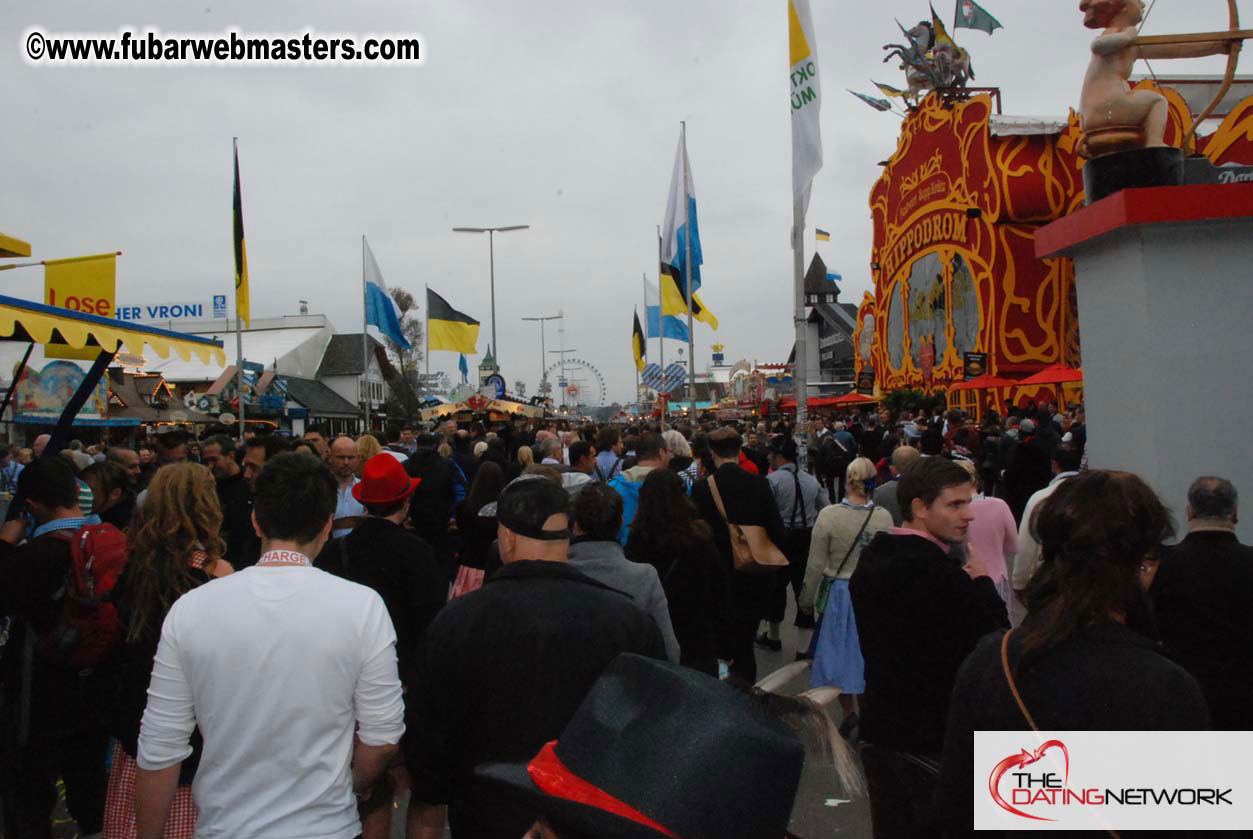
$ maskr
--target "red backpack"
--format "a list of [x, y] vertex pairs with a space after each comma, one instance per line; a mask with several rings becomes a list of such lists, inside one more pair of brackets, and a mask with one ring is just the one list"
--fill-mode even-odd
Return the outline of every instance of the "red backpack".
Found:
[[39, 639], [35, 648], [46, 658], [75, 669], [92, 668], [106, 659], [121, 637], [121, 625], [115, 606], [106, 599], [124, 568], [128, 555], [127, 540], [124, 533], [110, 523], [85, 524], [74, 531], [55, 531], [53, 535], [69, 543], [71, 557], [64, 588], [61, 593], [60, 611], [56, 625]]

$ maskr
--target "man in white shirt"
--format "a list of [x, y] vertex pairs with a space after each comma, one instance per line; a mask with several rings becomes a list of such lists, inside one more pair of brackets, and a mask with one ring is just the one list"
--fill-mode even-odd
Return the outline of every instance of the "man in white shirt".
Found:
[[163, 626], [139, 737], [135, 789], [136, 826], [139, 839], [161, 838], [183, 761], [193, 753], [188, 740], [199, 726], [204, 746], [193, 786], [199, 837], [306, 837], [310, 839], [351, 839], [362, 832], [355, 795], [370, 789], [397, 751], [404, 728], [401, 688], [397, 672], [394, 630], [381, 597], [372, 590], [313, 568], [311, 562], [328, 539], [335, 507], [336, 483], [325, 464], [306, 454], [287, 453], [267, 461], [256, 480], [253, 519], [264, 550], [257, 565], [189, 591], [172, 606]]
[[1072, 444], [1065, 444], [1054, 449], [1051, 460], [1052, 479], [1048, 485], [1032, 494], [1025, 505], [1018, 532], [1018, 547], [1010, 577], [1012, 591], [1008, 606], [1008, 612], [1012, 627], [1019, 627], [1028, 612], [1020, 600], [1017, 592], [1024, 590], [1043, 560], [1041, 548], [1031, 531], [1031, 520], [1034, 512], [1044, 500], [1050, 496], [1062, 482], [1079, 473], [1080, 453]]
[[346, 435], [340, 435], [334, 439], [330, 447], [329, 461], [332, 473], [337, 481], [337, 494], [332, 533], [332, 538], [339, 538], [348, 534], [365, 515], [365, 509], [351, 493], [352, 488], [358, 481], [356, 474], [359, 458], [355, 441]]

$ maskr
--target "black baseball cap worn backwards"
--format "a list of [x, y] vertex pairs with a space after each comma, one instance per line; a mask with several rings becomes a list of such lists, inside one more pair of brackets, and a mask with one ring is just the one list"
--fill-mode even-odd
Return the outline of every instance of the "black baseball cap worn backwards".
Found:
[[547, 479], [537, 476], [524, 480], [515, 480], [503, 490], [497, 503], [496, 515], [499, 523], [518, 535], [537, 540], [548, 541], [558, 541], [569, 540], [572, 535], [568, 526], [559, 530], [546, 530], [543, 526], [550, 516], [561, 514], [569, 518], [570, 512], [569, 494], [559, 485]]

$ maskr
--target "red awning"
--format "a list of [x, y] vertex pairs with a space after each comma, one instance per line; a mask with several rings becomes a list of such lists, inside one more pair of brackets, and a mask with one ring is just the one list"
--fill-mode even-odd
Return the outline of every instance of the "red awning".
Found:
[[1025, 379], [1012, 383], [1019, 386], [1054, 384], [1083, 381], [1082, 368], [1072, 368], [1062, 364], [1054, 364]]
[[980, 390], [1012, 386], [1020, 383], [1009, 379], [985, 374], [968, 380], [956, 383], [951, 387], [950, 391]]

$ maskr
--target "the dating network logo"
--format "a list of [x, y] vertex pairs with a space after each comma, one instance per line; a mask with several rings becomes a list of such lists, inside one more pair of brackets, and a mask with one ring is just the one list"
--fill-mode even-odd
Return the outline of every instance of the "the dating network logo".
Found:
[[[1017, 808], [1014, 804], [1029, 805], [1043, 797], [1047, 801], [1046, 791], [1070, 792], [1066, 788], [1069, 778], [1069, 753], [1065, 744], [1059, 739], [1044, 741], [1033, 751], [1022, 749], [1019, 754], [1008, 756], [995, 765], [989, 777], [989, 792], [997, 805], [1011, 813], [1024, 818], [1049, 821], [1054, 819], [1025, 812]], [[1033, 774], [1025, 768], [1038, 762], [1051, 749], [1059, 749], [1064, 763], [1064, 770], [1060, 781], [1055, 773]], [[1007, 802], [1001, 792], [1001, 781], [1007, 773], [1014, 780], [1010, 787], [1011, 801]], [[1033, 795], [1033, 784], [1040, 795]]]

